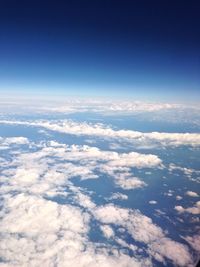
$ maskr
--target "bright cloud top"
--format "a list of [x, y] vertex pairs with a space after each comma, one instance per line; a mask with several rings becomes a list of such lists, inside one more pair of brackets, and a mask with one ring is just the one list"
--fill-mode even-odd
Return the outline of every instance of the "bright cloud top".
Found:
[[5, 121], [0, 121], [0, 123], [11, 124], [24, 125], [38, 127], [42, 127], [54, 131], [68, 134], [77, 135], [96, 136], [98, 137], [120, 139], [125, 140], [129, 142], [133, 142], [134, 144], [139, 145], [145, 146], [152, 145], [157, 146], [158, 144], [162, 146], [174, 146], [189, 145], [195, 147], [200, 147], [200, 133], [167, 133], [155, 132], [145, 133], [137, 131], [129, 130], [115, 130], [109, 127], [102, 124], [96, 124], [80, 123], [69, 120], [59, 121], [36, 121], [32, 122], [26, 121], [9, 121], [3, 120]]
[[[89, 193], [82, 188], [74, 185], [73, 178], [78, 177], [84, 181], [88, 179], [100, 179], [98, 173], [105, 173], [112, 178], [116, 187], [126, 190], [148, 186], [145, 182], [132, 175], [131, 168], [141, 169], [146, 168], [156, 169], [163, 168], [162, 160], [158, 156], [150, 154], [143, 154], [135, 152], [123, 153], [101, 150], [95, 147], [76, 145], [71, 146], [53, 141], [38, 143], [31, 142], [21, 137], [10, 140], [3, 138], [1, 140], [2, 145], [6, 144], [13, 149], [8, 150], [9, 158], [2, 159], [1, 174], [2, 185], [0, 191], [3, 201], [3, 208], [1, 212], [2, 219], [0, 224], [1, 236], [1, 257], [8, 265], [21, 266], [51, 266], [55, 265], [59, 266], [102, 267], [109, 267], [113, 266], [122, 267], [153, 266], [152, 258], [163, 263], [168, 259], [176, 265], [183, 266], [192, 266], [193, 260], [186, 245], [174, 241], [158, 226], [148, 217], [137, 210], [119, 207], [111, 203], [104, 205], [99, 205], [92, 200]], [[112, 239], [115, 245], [110, 245], [106, 243], [91, 242], [89, 236], [91, 229], [91, 222], [95, 219], [100, 233], [107, 239]], [[143, 250], [135, 245], [128, 244], [123, 237], [126, 232], [134, 240], [144, 245]], [[127, 200], [126, 194], [114, 193], [107, 201], [116, 199]], [[119, 248], [121, 245], [132, 251], [132, 256]], [[61, 197], [71, 202], [60, 203], [54, 199]], [[142, 252], [146, 255], [141, 257]]]
[[[47, 266], [114, 267], [152, 267], [158, 265], [193, 266], [199, 254], [199, 221], [200, 207], [199, 194], [193, 184], [199, 182], [196, 160], [193, 165], [188, 161], [187, 167], [178, 159], [180, 151], [186, 151], [191, 158], [196, 157], [200, 144], [200, 134], [195, 130], [199, 124], [199, 108], [181, 105], [164, 103], [149, 103], [133, 101], [101, 101], [89, 99], [83, 101], [76, 100], [33, 103], [27, 108], [26, 100], [3, 104], [0, 108], [0, 126], [4, 127], [5, 133], [12, 127], [20, 132], [20, 136], [0, 137], [0, 169], [1, 181], [0, 194], [2, 202], [0, 229], [0, 254], [2, 266]], [[131, 115], [136, 115], [136, 122], [147, 121], [176, 121], [185, 122], [194, 126], [192, 133], [182, 132], [153, 131], [145, 132], [145, 126], [141, 131], [129, 130], [116, 121]], [[115, 126], [94, 122], [106, 119], [109, 124], [109, 116], [113, 116]], [[194, 231], [186, 234], [182, 229], [189, 222]], [[95, 123], [84, 122], [82, 117], [84, 113], [93, 115], [87, 120]], [[180, 172], [186, 181], [182, 187], [180, 180]], [[77, 121], [71, 120], [62, 118], [76, 118]], [[170, 196], [170, 200], [166, 207], [166, 201]], [[23, 129], [27, 137], [23, 137]], [[178, 182], [179, 187], [173, 187]]]

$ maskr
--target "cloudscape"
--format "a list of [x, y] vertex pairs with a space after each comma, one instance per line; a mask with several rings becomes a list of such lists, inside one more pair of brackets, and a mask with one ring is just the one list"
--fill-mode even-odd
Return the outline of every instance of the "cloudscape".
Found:
[[113, 0], [37, 1], [7, 0], [0, 3], [0, 194], [1, 198], [0, 245], [0, 266], [5, 267], [21, 266], [28, 267], [160, 267], [165, 266], [196, 267], [200, 259], [200, 78], [200, 22], [199, 15], [200, 5], [195, 1], [123, 1]]

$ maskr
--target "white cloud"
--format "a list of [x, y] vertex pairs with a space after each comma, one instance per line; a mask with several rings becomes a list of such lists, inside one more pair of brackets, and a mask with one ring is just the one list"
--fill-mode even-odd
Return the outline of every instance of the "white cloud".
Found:
[[135, 144], [133, 145], [138, 145], [146, 147], [154, 145], [155, 146], [174, 146], [189, 145], [195, 147], [200, 145], [200, 134], [196, 133], [169, 133], [155, 132], [145, 133], [137, 131], [129, 130], [115, 130], [109, 127], [102, 124], [89, 124], [85, 122], [81, 123], [76, 122], [67, 120], [59, 121], [35, 121], [31, 122], [27, 121], [11, 121], [1, 120], [0, 123], [24, 125], [38, 127], [42, 127], [50, 130], [68, 134], [79, 135], [93, 136], [106, 137], [117, 139], [122, 139]]
[[100, 227], [103, 233], [106, 238], [110, 238], [114, 236], [114, 232], [112, 228], [108, 225], [101, 225]]
[[146, 183], [142, 181], [136, 177], [127, 177], [123, 174], [121, 175], [119, 175], [116, 180], [116, 185], [117, 185], [124, 189], [124, 190], [128, 190], [136, 188], [140, 188], [146, 186]]
[[200, 233], [197, 234], [193, 236], [191, 236], [181, 237], [184, 239], [198, 252], [199, 252], [200, 246]]
[[[146, 183], [138, 178], [133, 176], [131, 168], [162, 168], [162, 162], [156, 155], [146, 154], [142, 154], [134, 152], [126, 153], [120, 153], [109, 151], [104, 151], [95, 147], [71, 145], [73, 146], [68, 146], [64, 144], [60, 144], [54, 141], [50, 141], [41, 145], [35, 145], [36, 151], [27, 153], [27, 152], [14, 153], [13, 161], [9, 162], [9, 168], [2, 171], [4, 181], [6, 181], [13, 190], [23, 190], [23, 192], [31, 192], [35, 194], [55, 194], [54, 190], [55, 186], [69, 186], [71, 177], [79, 177], [83, 180], [88, 179], [97, 179], [99, 175], [95, 174], [97, 169], [100, 173], [105, 173], [113, 178], [113, 182], [118, 186], [126, 190], [146, 186]], [[6, 190], [6, 186], [3, 186], [2, 190]], [[34, 144], [32, 144], [32, 148], [34, 149]], [[9, 178], [11, 175], [12, 179]]]
[[[69, 205], [60, 205], [37, 196], [24, 194], [19, 194], [14, 196], [8, 195], [4, 200], [4, 208], [1, 213], [3, 217], [0, 223], [1, 236], [0, 251], [0, 258], [11, 266], [54, 266], [54, 265], [66, 267], [76, 266], [85, 267], [89, 266], [93, 267], [109, 267], [116, 266], [133, 267], [152, 266], [150, 260], [144, 259], [137, 259], [124, 254], [119, 251], [113, 249], [107, 248], [102, 249], [89, 241], [87, 236], [89, 229], [89, 225], [90, 217], [88, 213], [82, 212], [80, 208]], [[104, 226], [103, 230], [105, 234], [110, 235], [113, 233], [110, 228]]]
[[4, 141], [5, 143], [10, 144], [18, 144], [20, 145], [25, 144], [29, 144], [29, 140], [27, 138], [23, 137], [7, 137], [9, 138], [5, 138]]
[[181, 206], [175, 206], [175, 207], [174, 209], [180, 213], [186, 212], [189, 213], [196, 215], [200, 214], [200, 201], [199, 201], [197, 202], [196, 202], [195, 206], [191, 207], [185, 208]]
[[185, 210], [182, 206], [178, 205], [180, 206], [175, 206], [175, 208], [174, 209], [179, 212], [181, 213], [185, 211]]
[[149, 254], [159, 261], [164, 262], [166, 258], [170, 259], [175, 265], [182, 266], [192, 266], [192, 260], [188, 248], [184, 245], [174, 241], [167, 237], [165, 235], [161, 228], [154, 224], [150, 218], [146, 216], [141, 214], [139, 211], [120, 208], [109, 203], [108, 205], [95, 208], [94, 214], [98, 220], [106, 224], [114, 224], [125, 228], [132, 237], [137, 241], [144, 243], [148, 246], [148, 250]]
[[105, 199], [112, 200], [118, 199], [123, 200], [127, 200], [128, 198], [128, 196], [124, 194], [117, 192], [118, 193], [113, 193], [111, 196], [111, 197]]
[[169, 171], [172, 172], [175, 170], [181, 171], [182, 172], [189, 178], [191, 178], [192, 174], [200, 174], [200, 171], [198, 170], [193, 169], [184, 167], [178, 166], [172, 163], [169, 165]]
[[91, 200], [89, 196], [84, 194], [80, 192], [77, 192], [75, 199], [76, 199], [81, 206], [85, 208], [92, 209], [96, 206], [95, 205]]
[[[112, 177], [115, 184], [125, 189], [130, 189], [147, 185], [137, 177], [132, 176], [133, 168], [163, 168], [162, 161], [155, 155], [132, 152], [128, 153], [119, 153], [111, 151], [104, 151], [94, 147], [61, 144], [55, 141], [32, 144], [32, 151], [27, 152], [21, 148], [16, 148], [11, 151], [9, 160], [3, 160], [2, 185], [0, 192], [4, 198], [4, 207], [1, 213], [2, 219], [0, 226], [2, 237], [0, 257], [11, 265], [26, 266], [51, 266], [56, 265], [66, 267], [70, 266], [91, 267], [115, 267], [152, 266], [150, 258], [151, 256], [160, 261], [164, 262], [166, 258], [172, 260], [174, 264], [190, 266], [191, 260], [187, 247], [171, 240], [165, 234], [162, 229], [153, 223], [151, 219], [137, 211], [117, 207], [113, 205], [99, 206], [93, 202], [88, 193], [73, 185], [72, 178], [79, 177], [83, 180], [98, 178], [96, 170]], [[138, 257], [137, 248], [130, 244], [123, 244], [134, 252], [134, 256], [130, 257], [126, 253], [115, 247], [89, 242], [90, 220], [93, 215], [103, 224], [99, 227], [106, 237], [116, 239], [116, 243], [122, 244], [123, 240], [115, 236], [112, 224], [122, 227], [137, 241], [142, 243], [149, 257], [145, 258]], [[51, 201], [54, 197], [63, 197], [72, 204], [61, 204]], [[125, 194], [113, 194], [113, 198], [127, 199]]]
[[39, 263], [49, 266], [53, 264], [56, 254], [58, 259], [64, 248], [68, 254], [68, 258], [73, 257], [83, 249], [84, 236], [83, 235], [87, 233], [89, 219], [88, 215], [83, 213], [77, 208], [67, 205], [58, 205], [57, 203], [45, 200], [41, 198], [24, 194], [19, 194], [15, 196], [9, 196], [5, 201], [3, 217], [1, 221], [0, 227], [2, 235], [1, 246], [1, 258], [12, 263], [16, 262], [19, 265], [27, 265], [32, 266], [39, 265]]
[[153, 204], [151, 205], [157, 204], [157, 201], [153, 200], [149, 201], [149, 204]]
[[27, 138], [23, 137], [8, 137], [6, 138], [0, 137], [0, 149], [8, 149], [10, 145], [26, 145], [24, 144], [28, 145], [29, 144], [29, 140]]
[[[4, 198], [4, 208], [1, 214], [3, 218], [0, 225], [0, 229], [2, 234], [1, 251], [0, 257], [11, 265], [16, 264], [21, 266], [25, 265], [34, 266], [52, 266], [55, 262], [60, 266], [78, 266], [82, 267], [95, 266], [113, 266], [113, 264], [119, 267], [136, 266], [151, 266], [151, 260], [146, 258], [144, 259], [138, 259], [124, 254], [117, 249], [111, 249], [108, 245], [103, 249], [96, 244], [88, 241], [90, 213], [96, 208], [96, 204], [92, 201], [88, 194], [85, 194], [80, 188], [73, 185], [70, 179], [79, 175], [82, 179], [95, 177], [95, 170], [97, 165], [101, 169], [102, 166], [112, 169], [114, 181], [116, 181], [118, 164], [120, 176], [123, 172], [130, 177], [130, 167], [125, 167], [126, 161], [128, 166], [132, 165], [139, 168], [146, 167], [148, 161], [151, 160], [150, 167], [158, 167], [161, 161], [156, 156], [125, 153], [122, 154], [108, 151], [102, 151], [94, 147], [73, 145], [69, 146], [52, 141], [37, 145], [32, 144], [32, 152], [23, 152], [23, 149], [16, 148], [10, 152], [11, 160], [7, 161], [3, 160], [5, 169], [2, 172], [2, 185], [0, 192]], [[73, 205], [61, 205], [45, 198], [63, 197], [70, 198]], [[100, 227], [106, 237], [111, 237], [114, 233], [110, 227], [105, 225]], [[13, 196], [12, 192], [19, 192]], [[144, 162], [141, 161], [144, 156]], [[105, 169], [101, 170], [105, 173]]]
[[199, 197], [199, 195], [195, 192], [191, 191], [187, 191], [186, 194], [187, 195], [193, 197]]
[[50, 99], [40, 99], [33, 97], [30, 98], [17, 99], [13, 100], [13, 98], [5, 99], [1, 99], [0, 105], [3, 111], [6, 112], [9, 106], [9, 111], [20, 113], [29, 111], [33, 111], [43, 113], [61, 113], [68, 114], [76, 112], [95, 112], [107, 114], [130, 114], [144, 112], [153, 112], [165, 110], [178, 110], [182, 108], [186, 108], [185, 105], [171, 103], [151, 102], [138, 101], [122, 100], [119, 101], [115, 100], [109, 101], [105, 99], [88, 99], [68, 98], [60, 99], [54, 97], [53, 101]]

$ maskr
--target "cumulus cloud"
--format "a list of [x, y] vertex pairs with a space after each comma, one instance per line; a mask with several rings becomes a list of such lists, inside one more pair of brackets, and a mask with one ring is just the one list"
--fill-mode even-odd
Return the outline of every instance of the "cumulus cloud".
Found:
[[7, 138], [0, 137], [0, 149], [8, 149], [10, 145], [27, 145], [29, 144], [29, 140], [27, 138], [23, 137], [5, 137]]
[[200, 233], [197, 234], [192, 236], [181, 237], [184, 239], [198, 252], [199, 252], [200, 244]]
[[197, 203], [192, 207], [185, 208], [181, 206], [175, 206], [175, 207], [174, 209], [180, 213], [184, 213], [185, 212], [190, 213], [196, 215], [200, 214], [200, 201], [197, 201], [199, 202], [195, 202]]
[[169, 166], [169, 171], [171, 172], [175, 170], [177, 170], [183, 172], [186, 176], [191, 177], [193, 173], [198, 174], [200, 174], [200, 171], [198, 170], [193, 169], [184, 167], [178, 166], [175, 164], [171, 163]]
[[199, 195], [195, 192], [191, 191], [187, 191], [186, 194], [187, 195], [193, 197], [199, 197]]
[[149, 204], [153, 204], [151, 205], [157, 204], [157, 201], [153, 200], [149, 201]]
[[29, 265], [34, 266], [40, 263], [49, 266], [53, 263], [56, 255], [62, 254], [64, 248], [68, 253], [69, 258], [73, 257], [83, 249], [83, 243], [84, 239], [83, 235], [87, 232], [88, 224], [88, 215], [84, 215], [79, 209], [68, 205], [68, 206], [59, 205], [54, 202], [45, 200], [41, 198], [23, 194], [19, 194], [15, 196], [9, 197], [5, 200], [3, 218], [1, 221], [0, 227], [2, 235], [1, 246], [1, 257], [2, 259], [18, 265]]
[[[29, 151], [17, 146], [9, 153], [9, 159], [2, 157], [1, 175], [2, 185], [0, 189], [0, 193], [3, 200], [3, 207], [1, 215], [0, 229], [1, 233], [0, 256], [3, 261], [11, 266], [51, 266], [55, 265], [63, 267], [73, 266], [88, 267], [114, 267], [152, 266], [151, 257], [164, 263], [167, 259], [180, 266], [190, 266], [192, 260], [186, 246], [172, 240], [166, 236], [165, 232], [148, 217], [136, 210], [122, 208], [112, 205], [99, 206], [91, 197], [90, 193], [73, 184], [73, 178], [78, 177], [83, 180], [99, 178], [98, 172], [105, 174], [113, 179], [114, 184], [125, 190], [145, 186], [146, 183], [133, 175], [134, 169], [151, 168], [163, 168], [162, 160], [157, 156], [150, 154], [143, 154], [134, 152], [124, 153], [102, 150], [95, 147], [61, 144], [55, 141], [50, 141], [37, 144], [32, 143]], [[116, 242], [114, 246], [92, 242], [89, 240], [91, 221], [98, 218], [100, 232], [107, 238]], [[137, 245], [129, 244], [123, 239], [123, 234], [119, 237], [114, 225], [122, 229], [136, 241], [141, 243], [148, 256], [142, 257], [138, 253]], [[126, 194], [114, 193], [109, 199], [127, 199]], [[121, 250], [120, 245], [135, 252], [131, 257], [127, 251]], [[21, 139], [21, 145], [30, 141]], [[12, 141], [7, 146], [12, 146]], [[62, 202], [63, 198], [67, 202]]]
[[117, 192], [118, 193], [114, 193], [110, 196], [112, 197], [106, 198], [109, 200], [113, 200], [117, 199], [122, 200], [127, 200], [128, 198], [128, 196], [124, 194]]
[[102, 124], [90, 124], [85, 122], [81, 123], [76, 122], [67, 120], [59, 121], [31, 121], [33, 122], [27, 121], [11, 121], [1, 120], [0, 123], [24, 125], [38, 127], [42, 127], [50, 130], [68, 134], [77, 135], [95, 136], [118, 139], [122, 139], [140, 146], [146, 147], [150, 146], [150, 147], [159, 145], [164, 146], [178, 146], [187, 145], [195, 147], [200, 147], [200, 134], [196, 133], [171, 133], [155, 132], [145, 133], [137, 131], [129, 130], [115, 130], [110, 127], [106, 126]]
[[187, 246], [174, 241], [167, 237], [161, 228], [152, 222], [150, 218], [140, 213], [139, 211], [135, 210], [126, 209], [115, 206], [111, 204], [106, 205], [98, 207], [94, 210], [94, 214], [97, 219], [106, 224], [112, 224], [117, 225], [125, 228], [132, 237], [136, 241], [147, 244], [148, 249], [148, 253], [152, 256], [158, 261], [165, 262], [165, 258], [170, 259], [175, 265], [182, 266], [192, 266], [192, 259]]
[[[19, 154], [11, 153], [10, 155], [14, 159], [8, 161], [2, 172], [2, 180], [3, 184], [0, 190], [1, 197], [3, 198], [3, 208], [1, 211], [1, 216], [0, 229], [1, 233], [0, 256], [2, 261], [1, 265], [16, 266], [51, 266], [55, 265], [63, 267], [72, 266], [89, 267], [110, 267], [114, 266], [121, 267], [127, 267], [152, 266], [151, 260], [147, 258], [132, 257], [117, 248], [89, 241], [90, 223], [92, 211], [96, 209], [96, 205], [91, 199], [89, 195], [84, 193], [80, 187], [74, 186], [70, 179], [78, 175], [86, 176], [92, 174], [94, 155], [96, 156], [95, 166], [100, 159], [107, 164], [100, 151], [95, 148], [76, 146], [67, 146], [53, 141], [42, 145], [33, 147], [33, 151], [23, 152], [21, 147]], [[109, 225], [100, 225], [101, 232], [108, 238], [115, 233]], [[71, 198], [70, 204], [63, 204], [55, 201], [55, 197], [64, 197], [67, 199]], [[85, 152], [86, 158], [86, 171], [84, 171], [83, 166], [76, 165]], [[113, 155], [105, 154], [111, 161]]]
[[[99, 267], [101, 266], [106, 267], [119, 266], [129, 267], [136, 266], [134, 267], [144, 266], [147, 262], [147, 266], [151, 266], [151, 262], [137, 259], [111, 249], [102, 249], [89, 242], [87, 236], [89, 228], [89, 223], [90, 217], [88, 213], [82, 212], [80, 208], [69, 205], [60, 205], [54, 202], [43, 199], [39, 197], [32, 196], [25, 194], [18, 194], [18, 195], [6, 198], [4, 208], [2, 213], [3, 219], [0, 224], [1, 234], [0, 254], [2, 261], [6, 262], [11, 266], [51, 266], [55, 265], [60, 266], [78, 266], [82, 267], [91, 266]], [[109, 235], [109, 228], [104, 227], [102, 230]]]
[[[156, 155], [146, 154], [142, 154], [134, 152], [126, 153], [120, 153], [109, 151], [104, 151], [94, 147], [73, 145], [69, 146], [64, 144], [60, 144], [54, 141], [50, 141], [40, 146], [35, 145], [36, 152], [32, 143], [33, 152], [21, 152], [13, 157], [13, 161], [9, 162], [9, 167], [2, 171], [3, 176], [2, 179], [14, 190], [24, 190], [24, 192], [31, 192], [35, 194], [54, 194], [54, 188], [57, 186], [70, 186], [70, 178], [79, 177], [83, 180], [88, 179], [96, 179], [99, 177], [95, 172], [105, 173], [114, 179], [113, 181], [117, 187], [120, 187], [126, 190], [146, 186], [146, 183], [138, 178], [133, 176], [131, 168], [162, 168], [162, 162]], [[1, 190], [5, 190], [6, 192], [7, 185], [4, 185]]]
[[126, 177], [123, 175], [121, 175], [117, 177], [116, 181], [116, 185], [117, 185], [126, 190], [137, 188], [143, 187], [146, 186], [146, 183], [142, 181], [136, 177]]
[[108, 225], [103, 225], [100, 227], [103, 233], [106, 238], [110, 238], [114, 236], [114, 232], [112, 228]]

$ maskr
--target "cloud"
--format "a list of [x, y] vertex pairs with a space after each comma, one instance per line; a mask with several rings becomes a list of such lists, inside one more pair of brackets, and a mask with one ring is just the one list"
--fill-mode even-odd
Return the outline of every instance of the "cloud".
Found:
[[[62, 186], [71, 186], [70, 180], [75, 177], [78, 177], [82, 180], [99, 178], [97, 171], [102, 174], [106, 174], [111, 177], [116, 186], [128, 190], [142, 187], [147, 185], [146, 183], [138, 178], [133, 176], [132, 172], [132, 168], [162, 168], [162, 162], [156, 155], [136, 153], [137, 152], [123, 153], [117, 153], [117, 152], [101, 150], [95, 147], [73, 145], [69, 146], [64, 144], [60, 144], [54, 141], [50, 141], [37, 145], [32, 142], [32, 150], [29, 152], [20, 152], [11, 157], [13, 160], [9, 161], [7, 168], [2, 171], [2, 178], [6, 184], [2, 186], [1, 190], [7, 190], [8, 186], [14, 190], [20, 190], [24, 192], [30, 192], [36, 194], [46, 194], [51, 195], [55, 194], [55, 187]], [[15, 151], [19, 151], [17, 147]]]
[[[11, 266], [52, 266], [54, 265], [66, 267], [77, 266], [84, 267], [88, 266], [95, 267], [109, 267], [116, 266], [133, 267], [152, 266], [151, 261], [146, 259], [138, 259], [127, 255], [115, 249], [108, 247], [100, 248], [98, 244], [92, 243], [88, 240], [90, 217], [89, 213], [85, 212], [80, 208], [68, 204], [62, 205], [44, 198], [39, 195], [20, 193], [14, 195], [8, 194], [4, 196], [4, 206], [1, 212], [2, 219], [0, 223], [1, 238], [0, 249], [0, 254], [1, 260]], [[107, 236], [112, 234], [110, 227], [102, 226], [101, 229]], [[79, 199], [80, 203], [87, 200], [83, 197]], [[87, 207], [92, 208], [87, 202]]]
[[118, 199], [121, 200], [127, 200], [128, 198], [128, 196], [124, 194], [117, 192], [118, 193], [113, 193], [111, 196], [111, 197], [105, 199], [112, 200]]
[[153, 200], [149, 201], [149, 204], [153, 204], [151, 205], [157, 204], [157, 201]]
[[5, 199], [4, 208], [2, 214], [4, 215], [0, 225], [2, 235], [1, 244], [1, 257], [2, 259], [18, 265], [25, 265], [27, 264], [32, 266], [39, 265], [39, 263], [49, 266], [55, 261], [55, 257], [57, 254], [58, 259], [63, 250], [67, 250], [69, 258], [73, 257], [83, 249], [84, 235], [87, 231], [89, 218], [87, 214], [82, 213], [78, 208], [68, 205], [63, 206], [51, 201], [45, 200], [39, 197], [32, 196], [25, 194], [19, 194], [15, 196], [10, 196]]
[[185, 208], [181, 206], [175, 206], [175, 207], [174, 209], [180, 213], [184, 213], [185, 212], [190, 213], [196, 215], [200, 214], [200, 201], [196, 202], [195, 206], [191, 207]]
[[[119, 267], [144, 266], [145, 262], [121, 253], [116, 254], [108, 248], [103, 250], [90, 243], [87, 238], [87, 234], [89, 229], [89, 221], [90, 217], [87, 213], [83, 213], [79, 208], [69, 205], [58, 205], [57, 203], [40, 198], [23, 194], [19, 194], [14, 197], [7, 198], [4, 207], [3, 213], [4, 217], [0, 224], [1, 234], [0, 255], [2, 260], [13, 266], [51, 266], [55, 265], [60, 266], [77, 266], [84, 267], [88, 266], [101, 267], [99, 266], [108, 267], [117, 266]], [[103, 228], [108, 233], [108, 228]], [[150, 261], [147, 266], [151, 266]]]
[[[151, 266], [151, 260], [146, 258], [142, 259], [135, 257], [131, 257], [117, 250], [106, 246], [104, 250], [96, 244], [88, 241], [90, 220], [92, 212], [96, 208], [96, 204], [92, 201], [89, 195], [84, 193], [81, 188], [74, 186], [70, 179], [79, 176], [83, 179], [92, 178], [96, 178], [95, 171], [98, 165], [100, 170], [102, 166], [111, 168], [115, 183], [119, 167], [120, 175], [124, 173], [130, 177], [130, 166], [132, 165], [137, 168], [142, 168], [143, 166], [156, 167], [160, 165], [161, 161], [155, 156], [136, 153], [120, 153], [100, 150], [94, 147], [74, 145], [70, 146], [53, 141], [36, 144], [33, 143], [29, 152], [21, 147], [14, 148], [10, 153], [10, 157], [9, 161], [4, 161], [5, 167], [2, 171], [2, 180], [3, 184], [0, 190], [1, 195], [4, 199], [4, 207], [1, 214], [3, 218], [0, 225], [0, 229], [2, 234], [1, 253], [2, 260], [11, 264], [32, 266], [39, 265], [49, 266], [55, 263], [61, 266], [94, 266], [128, 266]], [[101, 225], [100, 228], [104, 235], [108, 237], [114, 234], [110, 226]], [[53, 200], [59, 197], [70, 198], [70, 202], [73, 206], [68, 204], [62, 205]], [[106, 168], [101, 171], [105, 173]], [[16, 192], [13, 196], [12, 192]]]
[[101, 225], [101, 227], [100, 227], [103, 233], [106, 238], [110, 238], [114, 236], [114, 232], [112, 228], [108, 225]]
[[59, 121], [15, 121], [11, 121], [1, 120], [0, 123], [13, 124], [32, 126], [37, 127], [42, 127], [54, 131], [69, 134], [75, 135], [96, 136], [100, 137], [125, 140], [139, 146], [140, 144], [144, 147], [160, 146], [172, 146], [176, 147], [177, 146], [188, 145], [194, 147], [200, 147], [200, 134], [196, 133], [169, 133], [155, 132], [145, 133], [137, 131], [129, 130], [115, 130], [110, 127], [106, 126], [102, 124], [90, 124], [85, 122], [81, 123], [76, 122], [67, 120]]
[[187, 191], [186, 194], [187, 195], [193, 197], [199, 197], [199, 195], [195, 192], [191, 191]]
[[183, 266], [192, 266], [192, 259], [188, 250], [187, 246], [174, 241], [167, 237], [161, 228], [154, 224], [150, 218], [140, 213], [139, 211], [135, 210], [126, 209], [115, 206], [112, 203], [107, 205], [98, 207], [94, 210], [94, 216], [103, 223], [108, 224], [113, 224], [122, 227], [124, 227], [134, 240], [146, 244], [148, 253], [152, 256], [157, 260], [165, 263], [165, 258], [170, 259], [174, 265]]
[[10, 145], [27, 145], [29, 144], [29, 140], [27, 138], [23, 137], [5, 137], [7, 138], [0, 137], [0, 147], [1, 151], [3, 149], [8, 149]]
[[198, 252], [199, 252], [200, 244], [200, 233], [192, 236], [181, 237], [184, 239]]
[[198, 174], [200, 174], [200, 171], [198, 170], [193, 169], [184, 167], [178, 166], [172, 163], [169, 165], [169, 171], [171, 172], [175, 170], [177, 170], [183, 172], [186, 176], [191, 177], [193, 173]]
[[[2, 99], [0, 103], [1, 107], [3, 107], [3, 111], [6, 112], [8, 106], [10, 111], [18, 113], [23, 112], [23, 113], [28, 110], [34, 112], [32, 111], [43, 113], [61, 113], [68, 114], [76, 112], [95, 112], [107, 114], [131, 114], [141, 112], [152, 112], [164, 110], [174, 110], [185, 108], [187, 108], [183, 105], [179, 104], [152, 102], [136, 101], [125, 101], [119, 100], [112, 101], [97, 99], [70, 99], [53, 99], [53, 101], [49, 101], [45, 99], [38, 101], [38, 99], [31, 99], [31, 106], [30, 103], [30, 99], [18, 99], [17, 101], [6, 99], [8, 100]], [[27, 107], [27, 100], [29, 104]]]
[[140, 188], [146, 186], [147, 184], [136, 177], [130, 177], [130, 178], [123, 175], [125, 174], [123, 174], [119, 176], [118, 176], [116, 180], [116, 185], [117, 185], [124, 189], [124, 190], [128, 190], [136, 188]]
[[[2, 185], [0, 189], [0, 193], [3, 198], [3, 208], [1, 212], [2, 219], [0, 223], [1, 238], [0, 251], [0, 256], [6, 264], [22, 266], [48, 266], [55, 265], [66, 267], [70, 266], [91, 267], [117, 267], [152, 266], [151, 257], [163, 263], [167, 259], [180, 266], [190, 266], [192, 260], [186, 246], [172, 240], [166, 236], [165, 232], [148, 217], [136, 210], [121, 208], [110, 204], [103, 206], [98, 205], [87, 190], [73, 184], [73, 178], [78, 177], [83, 180], [99, 178], [99, 173], [105, 174], [113, 179], [114, 184], [124, 189], [132, 189], [137, 187], [146, 186], [146, 183], [133, 175], [134, 169], [151, 168], [163, 168], [162, 160], [157, 156], [150, 154], [143, 154], [134, 152], [124, 153], [102, 150], [95, 147], [61, 144], [53, 140], [36, 144], [32, 143], [29, 151], [21, 146], [17, 146], [8, 151], [9, 158], [2, 159]], [[89, 241], [91, 223], [93, 219], [98, 219], [100, 233], [114, 242], [114, 245]], [[140, 243], [146, 256], [142, 256], [137, 246], [126, 242], [123, 233], [118, 230], [124, 228], [124, 234], [129, 234], [135, 241]], [[126, 195], [120, 193], [111, 195], [111, 199], [127, 199]], [[122, 247], [132, 250], [133, 253], [131, 257], [128, 252], [123, 250]], [[12, 146], [11, 142], [8, 147]]]

